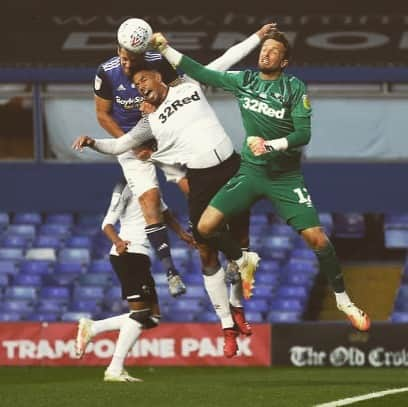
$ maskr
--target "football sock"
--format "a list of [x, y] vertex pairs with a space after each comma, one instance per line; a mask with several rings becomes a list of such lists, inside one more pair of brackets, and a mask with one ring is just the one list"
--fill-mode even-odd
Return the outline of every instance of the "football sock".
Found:
[[242, 251], [239, 243], [236, 241], [228, 230], [224, 230], [216, 233], [211, 239], [213, 245], [219, 250], [230, 260], [236, 260], [242, 257]]
[[122, 371], [124, 366], [124, 361], [128, 353], [133, 345], [140, 335], [142, 331], [142, 325], [137, 321], [133, 319], [128, 317], [123, 323], [119, 333], [114, 352], [112, 359], [107, 369], [110, 373], [119, 375]]
[[178, 274], [176, 270], [173, 262], [171, 256], [170, 247], [166, 225], [162, 223], [155, 224], [149, 225], [145, 227], [145, 232], [151, 245], [166, 271], [168, 276]]
[[221, 268], [214, 274], [209, 276], [207, 275], [203, 275], [205, 287], [215, 311], [218, 317], [220, 318], [222, 327], [223, 329], [228, 328], [232, 328], [234, 324], [231, 314], [229, 304], [227, 287], [225, 283], [225, 272], [223, 268]]
[[351, 303], [351, 301], [349, 297], [346, 292], [335, 292], [336, 303], [339, 304], [343, 305], [347, 305]]
[[119, 330], [121, 327], [123, 323], [129, 315], [129, 313], [125, 313], [127, 314], [121, 314], [121, 315], [108, 318], [101, 320], [97, 320], [93, 321], [91, 328], [92, 334], [93, 336], [103, 332], [115, 330]]
[[243, 298], [243, 294], [241, 281], [238, 282], [234, 284], [231, 284], [230, 289], [230, 304], [235, 307], [243, 307], [242, 302]]
[[341, 293], [345, 291], [344, 281], [339, 262], [335, 252], [335, 250], [330, 241], [324, 248], [314, 251], [318, 259], [320, 270], [322, 272], [327, 276], [329, 282], [333, 289], [337, 293]]

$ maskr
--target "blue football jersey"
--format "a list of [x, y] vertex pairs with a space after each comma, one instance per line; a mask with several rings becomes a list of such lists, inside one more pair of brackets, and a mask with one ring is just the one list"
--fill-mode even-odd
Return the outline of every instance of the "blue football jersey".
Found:
[[[118, 56], [110, 59], [99, 66], [97, 70], [94, 82], [94, 93], [101, 98], [112, 101], [112, 109], [111, 114], [123, 131], [127, 132], [136, 125], [142, 116], [139, 108], [140, 104], [143, 100], [143, 98], [134, 85], [129, 77], [124, 73], [120, 64], [120, 59]], [[145, 61], [156, 69], [161, 73], [165, 83], [169, 83], [177, 78], [177, 73], [163, 57], [159, 53], [151, 52], [145, 52], [144, 57]]]

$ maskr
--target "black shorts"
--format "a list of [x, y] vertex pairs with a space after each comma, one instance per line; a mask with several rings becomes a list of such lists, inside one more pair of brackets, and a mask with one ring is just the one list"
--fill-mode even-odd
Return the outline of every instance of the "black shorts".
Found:
[[[234, 152], [227, 160], [214, 167], [202, 169], [187, 169], [187, 177], [190, 189], [188, 199], [189, 215], [192, 226], [193, 234], [198, 241], [202, 240], [198, 234], [196, 229], [201, 216], [211, 200], [221, 187], [227, 183], [229, 179], [233, 177], [240, 167], [240, 156]], [[244, 215], [248, 218], [249, 214], [247, 213]]]
[[136, 253], [128, 253], [118, 256], [110, 254], [110, 260], [114, 270], [120, 281], [122, 289], [122, 298], [131, 302], [146, 301], [153, 303], [158, 303], [154, 280], [151, 274], [150, 266], [151, 266], [150, 260], [147, 255]]

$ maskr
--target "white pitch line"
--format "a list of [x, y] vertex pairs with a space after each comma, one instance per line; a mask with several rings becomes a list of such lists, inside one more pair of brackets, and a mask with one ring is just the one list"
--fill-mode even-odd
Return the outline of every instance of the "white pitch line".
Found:
[[398, 388], [381, 391], [359, 396], [342, 399], [326, 403], [316, 405], [313, 407], [336, 407], [343, 406], [366, 400], [383, 397], [388, 395], [400, 393], [404, 392], [408, 392], [408, 387], [404, 387], [402, 388]]

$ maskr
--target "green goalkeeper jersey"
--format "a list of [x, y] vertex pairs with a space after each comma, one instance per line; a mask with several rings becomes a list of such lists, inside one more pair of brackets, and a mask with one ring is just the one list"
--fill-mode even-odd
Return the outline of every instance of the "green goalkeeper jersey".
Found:
[[238, 101], [246, 134], [246, 138], [250, 136], [258, 136], [268, 140], [286, 137], [288, 141], [288, 149], [284, 151], [275, 151], [259, 156], [254, 156], [248, 147], [245, 139], [241, 154], [244, 161], [257, 165], [268, 166], [268, 170], [274, 172], [291, 171], [300, 169], [301, 147], [309, 143], [310, 137], [311, 108], [306, 93], [305, 84], [297, 78], [283, 73], [275, 80], [265, 80], [261, 79], [258, 72], [248, 70], [232, 72], [223, 72], [213, 71], [206, 68], [188, 57], [183, 56], [179, 67], [190, 76], [202, 83], [225, 89], [233, 93]]

